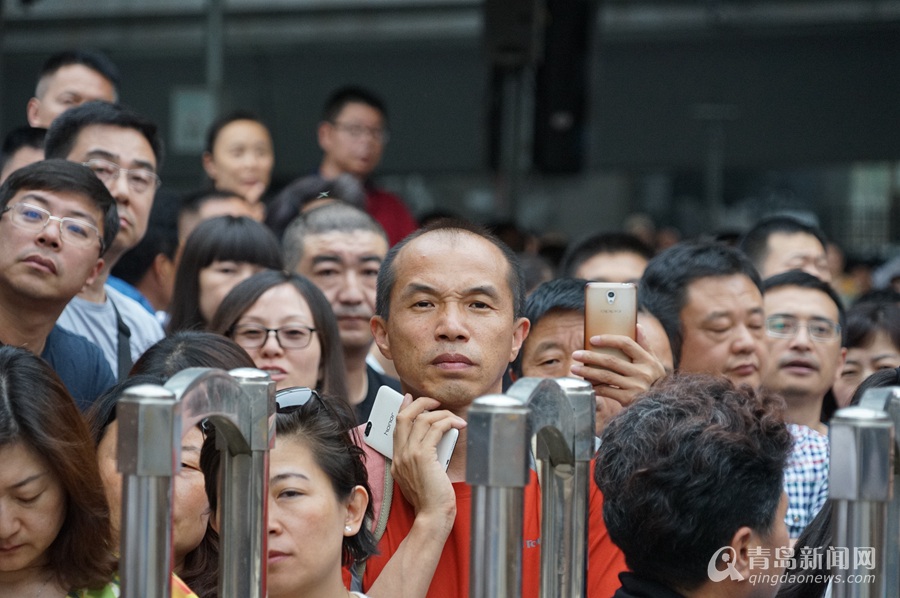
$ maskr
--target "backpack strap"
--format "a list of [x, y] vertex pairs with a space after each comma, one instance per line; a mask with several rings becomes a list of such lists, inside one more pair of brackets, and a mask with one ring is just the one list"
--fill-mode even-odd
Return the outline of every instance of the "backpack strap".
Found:
[[[373, 509], [374, 518], [370, 525], [377, 545], [382, 537], [387, 526], [393, 494], [394, 482], [391, 473], [391, 461], [363, 442], [365, 423], [354, 429], [357, 445], [363, 448], [371, 495], [370, 499]], [[355, 564], [352, 568], [353, 581], [358, 581], [360, 590], [366, 567], [366, 560]]]

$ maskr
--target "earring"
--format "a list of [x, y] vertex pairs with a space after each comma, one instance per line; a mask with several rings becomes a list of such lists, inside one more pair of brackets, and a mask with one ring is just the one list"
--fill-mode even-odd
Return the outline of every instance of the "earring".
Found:
[[345, 531], [349, 533], [350, 532], [352, 531], [352, 528], [349, 526], [345, 526]]

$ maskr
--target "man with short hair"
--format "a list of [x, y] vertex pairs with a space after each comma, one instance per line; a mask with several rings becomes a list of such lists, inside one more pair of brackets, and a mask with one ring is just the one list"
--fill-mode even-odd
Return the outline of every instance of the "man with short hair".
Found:
[[785, 398], [787, 405], [785, 416], [786, 421], [807, 426], [827, 435], [827, 428], [820, 420], [823, 398], [839, 376], [846, 354], [842, 341], [844, 310], [839, 297], [828, 283], [803, 271], [794, 270], [768, 278], [763, 283], [766, 320], [766, 337], [769, 359], [762, 377], [763, 386], [778, 392]]
[[650, 261], [640, 283], [641, 302], [660, 321], [668, 336], [676, 370], [687, 373], [707, 373], [724, 375], [736, 384], [747, 384], [754, 388], [760, 385], [760, 373], [766, 362], [766, 349], [764, 341], [764, 313], [760, 279], [755, 269], [746, 256], [736, 249], [718, 243], [680, 243], [659, 254]]
[[28, 102], [26, 111], [29, 124], [33, 127], [48, 128], [55, 119], [66, 110], [90, 101], [100, 100], [108, 102], [116, 102], [118, 98], [119, 72], [115, 65], [104, 55], [97, 52], [70, 50], [57, 53], [48, 58], [43, 65], [40, 72], [34, 95]]
[[531, 324], [530, 331], [511, 367], [513, 379], [524, 377], [556, 378], [575, 375], [591, 382], [595, 390], [597, 406], [595, 431], [599, 435], [608, 420], [665, 374], [666, 356], [671, 371], [671, 351], [658, 355], [654, 353], [647, 336], [647, 323], [640, 321], [650, 314], [638, 313], [637, 342], [619, 335], [605, 335], [591, 338], [594, 346], [619, 349], [631, 358], [628, 362], [618, 357], [584, 350], [585, 279], [561, 278], [540, 285], [526, 300], [524, 315]]
[[24, 126], [12, 130], [5, 136], [0, 153], [0, 184], [4, 181], [13, 171], [24, 166], [44, 159], [44, 141], [46, 134], [46, 129]]
[[369, 324], [375, 312], [376, 281], [381, 264], [388, 250], [387, 238], [383, 230], [374, 219], [359, 209], [341, 202], [334, 202], [305, 212], [295, 219], [285, 232], [283, 242], [286, 268], [308, 277], [324, 294], [330, 302], [337, 321], [343, 349], [348, 399], [355, 409], [358, 423], [366, 422], [380, 386], [387, 386], [399, 390], [399, 382], [374, 370], [366, 360], [374, 339]]
[[323, 152], [323, 158], [318, 171], [325, 179], [333, 179], [342, 174], [349, 174], [357, 178], [364, 186], [366, 195], [365, 210], [382, 226], [388, 237], [389, 245], [393, 245], [417, 228], [417, 223], [401, 199], [397, 196], [375, 186], [371, 180], [371, 175], [379, 164], [389, 136], [387, 112], [384, 102], [370, 91], [359, 87], [344, 87], [333, 92], [326, 102], [321, 122], [318, 128], [318, 143]]
[[45, 359], [59, 375], [80, 408], [85, 411], [100, 394], [116, 382], [100, 350], [86, 339], [56, 326], [57, 319], [70, 299], [97, 277], [104, 265], [103, 255], [117, 233], [118, 221], [115, 203], [108, 191], [87, 168], [61, 160], [47, 160], [25, 166], [13, 172], [0, 189], [0, 343], [27, 348]]
[[[522, 316], [525, 300], [521, 270], [514, 253], [494, 236], [468, 223], [440, 223], [413, 233], [389, 251], [378, 275], [375, 316], [370, 323], [379, 349], [396, 364], [403, 391], [412, 396], [397, 416], [391, 472], [395, 481], [389, 515], [379, 546], [380, 555], [368, 559], [362, 589], [386, 595], [468, 596], [471, 496], [465, 480], [466, 448], [466, 417], [471, 402], [483, 395], [501, 393], [505, 370], [516, 356], [529, 329], [529, 321]], [[588, 555], [588, 596], [609, 596], [619, 584], [615, 577], [624, 567], [619, 551], [609, 540], [598, 512], [603, 496], [592, 486]], [[524, 497], [523, 597], [537, 597], [540, 553], [539, 489], [534, 471]], [[436, 444], [450, 427], [460, 429], [460, 437], [446, 473], [436, 458]], [[381, 483], [381, 475], [373, 474], [374, 458], [367, 461], [373, 485]]]
[[119, 219], [119, 231], [110, 247], [100, 274], [73, 299], [60, 317], [60, 325], [91, 340], [101, 347], [109, 363], [120, 379], [126, 377], [134, 361], [148, 348], [164, 336], [160, 323], [138, 303], [106, 284], [112, 267], [124, 253], [139, 243], [146, 231], [155, 193], [161, 182], [157, 173], [163, 157], [162, 144], [154, 124], [142, 117], [117, 105], [101, 102], [90, 102], [67, 111], [57, 118], [48, 132], [45, 151], [48, 158], [63, 158], [86, 165], [99, 177], [116, 200]]
[[827, 240], [823, 232], [817, 227], [790, 216], [776, 216], [761, 219], [742, 237], [739, 247], [751, 260], [763, 279], [793, 269], [800, 269], [830, 284], [831, 276], [827, 255]]
[[818, 278], [803, 271], [793, 270], [766, 279], [763, 284], [769, 361], [762, 377], [762, 386], [778, 393], [786, 400], [785, 420], [795, 440], [795, 449], [786, 476], [786, 486], [790, 499], [787, 523], [792, 537], [797, 537], [822, 508], [828, 496], [829, 444], [826, 426], [819, 421], [824, 397], [840, 374], [846, 354], [842, 341], [844, 311], [840, 299], [830, 285]]
[[639, 282], [648, 262], [653, 256], [653, 249], [630, 233], [606, 233], [592, 234], [572, 244], [563, 256], [560, 267], [560, 276], [604, 282]]
[[[730, 598], [775, 596], [784, 560], [777, 557], [791, 546], [784, 521], [787, 502], [783, 486], [784, 470], [793, 442], [780, 417], [781, 400], [775, 396], [734, 386], [722, 377], [676, 376], [653, 388], [606, 427], [598, 454], [594, 480], [604, 495], [603, 516], [610, 535], [623, 552], [630, 571], [620, 574], [622, 585], [614, 598]], [[753, 575], [765, 574], [772, 582], [755, 583]]]

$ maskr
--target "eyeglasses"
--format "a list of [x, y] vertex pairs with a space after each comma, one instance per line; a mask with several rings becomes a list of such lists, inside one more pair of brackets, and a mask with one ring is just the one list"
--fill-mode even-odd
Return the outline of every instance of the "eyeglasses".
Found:
[[305, 387], [292, 387], [277, 391], [275, 396], [276, 410], [277, 414], [288, 414], [298, 410], [305, 406], [313, 399], [321, 401], [321, 397], [315, 390]]
[[155, 191], [161, 184], [161, 180], [157, 174], [149, 170], [141, 168], [135, 169], [128, 169], [120, 167], [118, 164], [101, 159], [92, 159], [81, 164], [90, 168], [101, 181], [108, 185], [116, 181], [122, 172], [124, 172], [130, 189], [136, 193], [142, 193], [152, 188]]
[[95, 237], [100, 241], [101, 253], [104, 247], [103, 240], [98, 228], [92, 224], [81, 219], [66, 217], [61, 218], [54, 216], [47, 210], [24, 202], [20, 202], [12, 206], [6, 206], [0, 214], [11, 213], [11, 222], [16, 226], [22, 229], [37, 233], [45, 229], [49, 222], [58, 221], [60, 238], [64, 244], [81, 247], [86, 247], [92, 244]]
[[385, 145], [389, 140], [390, 136], [389, 131], [381, 127], [371, 127], [356, 123], [343, 123], [336, 121], [331, 121], [332, 125], [339, 130], [345, 131], [349, 136], [355, 139], [359, 139], [368, 134], [376, 141]]
[[794, 338], [799, 332], [804, 327], [813, 341], [826, 342], [834, 339], [840, 334], [841, 328], [839, 324], [825, 319], [814, 319], [805, 324], [801, 324], [797, 317], [777, 315], [766, 318], [766, 329], [769, 336], [780, 338]]
[[258, 349], [265, 345], [271, 333], [275, 334], [276, 340], [281, 348], [286, 350], [303, 349], [310, 344], [315, 329], [307, 326], [297, 325], [290, 325], [277, 328], [269, 328], [259, 325], [247, 324], [233, 327], [230, 334], [231, 338], [239, 345], [246, 349]]

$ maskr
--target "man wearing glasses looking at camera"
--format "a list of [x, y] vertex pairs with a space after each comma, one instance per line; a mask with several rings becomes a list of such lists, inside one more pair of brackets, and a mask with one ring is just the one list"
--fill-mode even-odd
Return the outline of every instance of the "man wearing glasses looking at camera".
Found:
[[[767, 278], [763, 283], [766, 336], [769, 358], [762, 372], [762, 386], [781, 395], [786, 403], [785, 420], [795, 438], [795, 449], [791, 461], [803, 462], [806, 467], [787, 467], [785, 485], [790, 499], [787, 518], [790, 535], [796, 537], [821, 508], [827, 496], [828, 454], [827, 428], [820, 420], [823, 399], [841, 370], [847, 352], [842, 346], [842, 328], [844, 312], [839, 298], [829, 284], [804, 271], [793, 270]], [[797, 446], [805, 447], [800, 451], [796, 450]]]
[[66, 304], [86, 285], [94, 281], [104, 266], [104, 252], [118, 232], [118, 218], [115, 203], [107, 189], [87, 167], [61, 160], [46, 160], [17, 169], [0, 187], [0, 326], [0, 343], [27, 348], [47, 361], [58, 374], [83, 411], [104, 391], [116, 382], [100, 350], [85, 338], [66, 331], [55, 324]]
[[320, 175], [326, 179], [334, 179], [343, 174], [351, 174], [363, 185], [366, 197], [364, 210], [377, 221], [386, 232], [390, 247], [418, 228], [417, 223], [401, 199], [395, 195], [375, 186], [370, 178], [380, 161], [389, 137], [386, 108], [382, 100], [366, 89], [355, 87], [344, 87], [333, 92], [326, 102], [323, 112], [323, 117], [318, 129], [318, 143], [323, 152], [323, 158], [319, 168]]
[[154, 124], [142, 117], [117, 105], [98, 101], [87, 103], [67, 111], [55, 120], [48, 131], [45, 148], [46, 158], [62, 158], [85, 165], [102, 181], [115, 200], [118, 209], [119, 231], [109, 247], [103, 267], [98, 276], [79, 293], [66, 308], [59, 320], [60, 325], [91, 340], [102, 349], [111, 368], [122, 380], [128, 373], [132, 364], [146, 349], [165, 336], [159, 322], [137, 302], [112, 288], [107, 282], [112, 268], [123, 254], [138, 244], [145, 234], [155, 194], [161, 182], [157, 174], [162, 158], [162, 144]]

